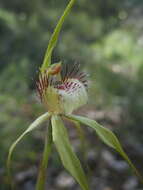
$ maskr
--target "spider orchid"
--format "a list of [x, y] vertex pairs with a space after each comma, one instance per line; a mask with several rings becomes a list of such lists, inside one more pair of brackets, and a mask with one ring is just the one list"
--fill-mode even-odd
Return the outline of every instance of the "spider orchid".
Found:
[[71, 0], [66, 8], [55, 29], [50, 40], [44, 59], [44, 61], [40, 69], [39, 77], [36, 84], [38, 95], [47, 112], [35, 120], [19, 138], [14, 142], [10, 148], [7, 162], [7, 166], [9, 175], [10, 175], [10, 168], [11, 158], [13, 151], [15, 147], [24, 136], [33, 130], [37, 128], [44, 122], [50, 120], [45, 137], [45, 144], [42, 161], [40, 167], [39, 173], [36, 186], [36, 190], [44, 190], [45, 186], [46, 178], [46, 168], [47, 170], [49, 156], [51, 152], [52, 144], [55, 144], [57, 150], [60, 156], [62, 164], [65, 168], [75, 179], [83, 190], [90, 190], [89, 186], [88, 181], [79, 160], [73, 150], [69, 139], [67, 130], [63, 122], [63, 118], [67, 119], [74, 123], [77, 127], [81, 129], [80, 124], [86, 125], [92, 128], [103, 142], [110, 147], [117, 151], [128, 163], [131, 168], [139, 178], [142, 183], [143, 181], [142, 177], [132, 163], [123, 149], [119, 141], [113, 132], [97, 123], [96, 121], [81, 116], [73, 115], [72, 112], [81, 106], [87, 103], [88, 97], [88, 92], [87, 90], [88, 84], [85, 73], [80, 71], [79, 64], [75, 64], [71, 65], [70, 64], [64, 65], [61, 62], [57, 63], [51, 64], [51, 58], [53, 50], [57, 42], [59, 34], [65, 19], [73, 5], [76, 0]]
[[56, 64], [53, 64], [51, 68], [43, 73], [40, 74], [39, 79], [37, 83], [37, 88], [41, 101], [48, 111], [52, 114], [69, 114], [73, 112], [74, 110], [87, 103], [87, 82], [85, 73], [79, 71], [79, 65], [77, 64], [73, 64], [73, 66], [63, 65], [60, 63]]

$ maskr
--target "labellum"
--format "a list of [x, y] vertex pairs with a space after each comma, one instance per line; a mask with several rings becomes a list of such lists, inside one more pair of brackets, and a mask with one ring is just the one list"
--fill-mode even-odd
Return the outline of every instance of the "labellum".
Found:
[[41, 101], [49, 112], [56, 114], [69, 114], [73, 112], [74, 110], [87, 103], [87, 98], [88, 100], [87, 93], [87, 84], [86, 75], [84, 72], [80, 72], [79, 66], [80, 65], [76, 63], [71, 66], [71, 65], [67, 64], [63, 65], [60, 63], [55, 63], [48, 69], [44, 72], [43, 73], [41, 72], [39, 76], [39, 78], [36, 84], [38, 93], [41, 100]]

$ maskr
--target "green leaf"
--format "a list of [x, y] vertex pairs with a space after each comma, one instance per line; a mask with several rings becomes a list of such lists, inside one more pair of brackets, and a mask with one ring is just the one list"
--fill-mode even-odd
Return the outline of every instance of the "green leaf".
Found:
[[44, 114], [36, 119], [26, 130], [27, 131], [24, 131], [20, 137], [12, 144], [9, 150], [8, 158], [7, 160], [7, 164], [8, 176], [10, 179], [10, 167], [12, 152], [13, 154], [14, 149], [21, 139], [28, 133], [35, 129], [50, 117], [50, 115], [48, 112]]
[[63, 14], [59, 20], [59, 22], [58, 22], [56, 27], [53, 33], [49, 42], [48, 47], [46, 51], [43, 63], [41, 67], [41, 72], [44, 72], [51, 63], [51, 60], [52, 52], [54, 48], [55, 47], [58, 40], [59, 34], [61, 30], [63, 24], [65, 20], [73, 5], [75, 1], [76, 0], [70, 0], [70, 1], [65, 10]]
[[143, 178], [132, 163], [130, 159], [129, 159], [127, 155], [124, 151], [119, 141], [113, 132], [97, 123], [96, 121], [80, 116], [70, 115], [66, 116], [70, 119], [73, 119], [86, 125], [89, 126], [95, 130], [97, 134], [103, 142], [114, 149], [127, 161], [129, 165], [135, 173], [139, 178], [142, 183], [143, 183]]
[[53, 138], [53, 142], [54, 142], [61, 159], [62, 162], [64, 166], [71, 174], [77, 181], [80, 185], [83, 190], [89, 190], [89, 188], [86, 177], [82, 168], [79, 160], [73, 151], [73, 150], [70, 143], [68, 136], [67, 131], [60, 117], [58, 116], [52, 116], [52, 124]]

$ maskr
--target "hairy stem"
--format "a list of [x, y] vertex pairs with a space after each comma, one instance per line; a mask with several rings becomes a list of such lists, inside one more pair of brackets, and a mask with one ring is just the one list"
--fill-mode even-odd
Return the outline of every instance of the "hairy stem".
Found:
[[49, 157], [51, 152], [52, 144], [52, 130], [51, 121], [47, 129], [47, 133], [45, 137], [45, 143], [44, 147], [43, 156], [40, 166], [38, 177], [36, 186], [36, 190], [44, 190], [46, 183], [46, 176], [48, 175], [46, 175], [48, 163]]

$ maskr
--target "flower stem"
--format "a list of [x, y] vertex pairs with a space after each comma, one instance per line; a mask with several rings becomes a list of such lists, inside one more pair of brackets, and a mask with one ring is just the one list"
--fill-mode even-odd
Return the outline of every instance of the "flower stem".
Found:
[[49, 157], [51, 152], [52, 144], [52, 130], [51, 121], [47, 129], [47, 133], [45, 137], [45, 143], [44, 147], [43, 156], [40, 166], [38, 177], [36, 186], [36, 190], [44, 190], [46, 183], [46, 175], [48, 163]]

